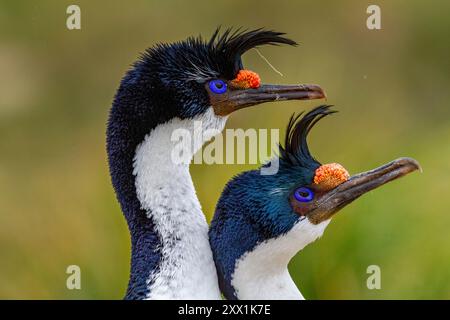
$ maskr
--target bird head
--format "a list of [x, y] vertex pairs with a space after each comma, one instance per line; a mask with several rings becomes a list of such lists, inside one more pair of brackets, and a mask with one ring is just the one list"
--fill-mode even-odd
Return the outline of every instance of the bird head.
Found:
[[[219, 200], [210, 230], [210, 241], [221, 283], [222, 289], [227, 297], [234, 298], [236, 289], [241, 289], [241, 296], [256, 298], [261, 296], [254, 292], [249, 294], [245, 287], [250, 273], [258, 273], [261, 277], [278, 266], [286, 267], [290, 259], [300, 250], [321, 236], [334, 214], [359, 197], [368, 192], [420, 168], [418, 162], [410, 158], [400, 158], [375, 169], [351, 176], [343, 166], [337, 163], [321, 164], [310, 154], [307, 142], [307, 136], [314, 125], [323, 118], [335, 112], [328, 106], [319, 106], [304, 115], [293, 116], [289, 121], [284, 146], [280, 148], [278, 173], [271, 175], [262, 175], [259, 170], [247, 171], [237, 176], [228, 183]], [[232, 288], [233, 278], [235, 283]], [[235, 271], [240, 268], [240, 272]]]
[[216, 116], [226, 116], [237, 110], [265, 102], [296, 99], [301, 100], [325, 98], [325, 94], [318, 85], [263, 85], [257, 73], [244, 69], [241, 57], [248, 50], [263, 45], [276, 45], [281, 44], [296, 45], [295, 42], [285, 37], [283, 33], [258, 29], [250, 31], [244, 31], [228, 29], [221, 34], [218, 28], [209, 41], [205, 41], [200, 37], [191, 37], [186, 40], [168, 44], [160, 44], [146, 50], [125, 77], [116, 98], [116, 104], [127, 105], [127, 110], [135, 115], [134, 124], [140, 119], [145, 123], [149, 117], [159, 119], [159, 123], [167, 121], [175, 117], [182, 119], [197, 117], [211, 109]]
[[366, 193], [421, 168], [418, 162], [411, 158], [399, 158], [372, 170], [351, 176], [343, 166], [337, 163], [320, 164], [310, 153], [307, 142], [307, 136], [314, 125], [323, 118], [337, 111], [330, 110], [330, 106], [319, 106], [301, 117], [301, 115], [291, 117], [287, 130], [284, 148], [280, 146], [280, 161], [281, 171], [279, 176], [272, 178], [288, 181], [281, 190], [287, 201], [296, 222], [306, 219], [311, 225], [317, 225], [328, 220], [341, 209]]

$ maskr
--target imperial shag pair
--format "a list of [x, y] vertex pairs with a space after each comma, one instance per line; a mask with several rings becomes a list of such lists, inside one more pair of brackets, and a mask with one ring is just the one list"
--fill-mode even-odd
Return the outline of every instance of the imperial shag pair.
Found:
[[[212, 137], [212, 132], [222, 131], [229, 115], [239, 109], [271, 101], [319, 99], [326, 95], [318, 85], [262, 85], [257, 74], [243, 68], [241, 57], [248, 50], [262, 45], [297, 44], [282, 33], [259, 29], [245, 32], [227, 30], [220, 35], [218, 29], [209, 41], [193, 38], [171, 44], [161, 44], [147, 50], [122, 80], [111, 109], [107, 131], [107, 150], [113, 186], [130, 230], [132, 247], [130, 276], [126, 299], [221, 299], [221, 292], [227, 299], [303, 299], [287, 270], [287, 263], [298, 251], [321, 235], [334, 213], [364, 193], [419, 168], [418, 164], [414, 159], [402, 158], [374, 170], [351, 177], [343, 167], [337, 164], [322, 165], [310, 155], [306, 140], [309, 131], [319, 120], [333, 112], [329, 106], [320, 106], [302, 116], [292, 117], [289, 123], [284, 146], [280, 148], [278, 173], [274, 175], [261, 175], [258, 170], [248, 171], [231, 180], [222, 193], [210, 229], [203, 214], [189, 172], [189, 163], [195, 152]], [[172, 161], [172, 132], [181, 128], [191, 133], [197, 143], [182, 150], [191, 150], [185, 162]], [[201, 123], [203, 130], [194, 130], [194, 122]], [[206, 133], [197, 138], [198, 132]]]

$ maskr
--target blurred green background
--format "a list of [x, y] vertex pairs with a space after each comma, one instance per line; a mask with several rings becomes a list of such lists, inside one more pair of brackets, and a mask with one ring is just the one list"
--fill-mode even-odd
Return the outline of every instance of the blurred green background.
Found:
[[[311, 299], [450, 299], [450, 107], [450, 1], [396, 1], [197, 1], [47, 1], [0, 1], [0, 298], [29, 299], [118, 299], [123, 297], [127, 285], [129, 262], [129, 234], [109, 180], [105, 150], [105, 124], [112, 99], [122, 76], [141, 51], [157, 42], [168, 42], [200, 34], [209, 37], [217, 26], [265, 27], [283, 31], [300, 43], [299, 47], [264, 47], [259, 50], [285, 75], [281, 78], [252, 50], [243, 57], [246, 68], [257, 71], [265, 82], [296, 83], [318, 83], [328, 92], [328, 101], [341, 112], [319, 124], [310, 137], [311, 150], [321, 162], [340, 162], [352, 173], [366, 170], [400, 156], [412, 156], [421, 162], [423, 170], [366, 195], [336, 216], [321, 240], [307, 247], [290, 263], [290, 271], [305, 297]], [[230, 117], [226, 128], [284, 128], [292, 112], [311, 108], [319, 103], [314, 102], [286, 102], [240, 111]], [[232, 165], [193, 165], [191, 170], [203, 209], [210, 219], [223, 186], [234, 174], [256, 166]], [[366, 28], [366, 8], [370, 3], [381, 6], [382, 30], [372, 31]], [[82, 290], [66, 290], [66, 267], [72, 264], [80, 265], [82, 274]], [[81, 6], [82, 30], [69, 31], [66, 27], [66, 9], [71, 3]], [[380, 265], [382, 275], [381, 290], [368, 290], [366, 268], [372, 264]]]

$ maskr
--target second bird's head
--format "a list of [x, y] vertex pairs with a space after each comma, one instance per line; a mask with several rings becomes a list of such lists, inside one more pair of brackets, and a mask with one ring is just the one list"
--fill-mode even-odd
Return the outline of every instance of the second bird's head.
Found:
[[338, 163], [320, 164], [310, 153], [307, 142], [307, 135], [315, 124], [323, 118], [335, 112], [328, 106], [319, 106], [302, 116], [291, 117], [287, 129], [284, 146], [280, 146], [279, 169], [277, 173], [272, 175], [262, 175], [260, 170], [247, 171], [232, 179], [225, 188], [217, 205], [210, 229], [210, 241], [223, 291], [227, 298], [239, 297], [239, 288], [241, 297], [261, 297], [253, 293], [246, 292], [245, 278], [249, 277], [247, 270], [260, 270], [262, 275], [275, 268], [286, 267], [290, 259], [300, 250], [321, 236], [326, 227], [335, 213], [362, 195], [370, 191], [420, 168], [417, 162], [410, 158], [400, 158], [370, 171], [350, 176], [345, 168]]

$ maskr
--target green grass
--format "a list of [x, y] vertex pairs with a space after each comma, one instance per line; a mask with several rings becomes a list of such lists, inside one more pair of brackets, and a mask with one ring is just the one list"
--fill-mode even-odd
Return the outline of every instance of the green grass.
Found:
[[[377, 1], [382, 9], [382, 31], [370, 31], [365, 28], [366, 4], [361, 2], [292, 1], [217, 1], [196, 5], [181, 1], [135, 1], [127, 6], [121, 1], [77, 1], [82, 10], [82, 31], [68, 31], [65, 27], [65, 9], [72, 1], [46, 1], [31, 3], [27, 1], [1, 2], [0, 9], [0, 147], [0, 298], [76, 299], [81, 298], [98, 299], [121, 298], [126, 288], [129, 262], [129, 238], [127, 229], [109, 181], [105, 151], [105, 124], [109, 106], [122, 75], [141, 50], [159, 41], [174, 41], [201, 32], [208, 37], [216, 26], [266, 27], [285, 31], [302, 45], [296, 48], [265, 47], [260, 50], [285, 76], [280, 78], [252, 51], [245, 56], [246, 67], [259, 72], [264, 82], [309, 82], [322, 84], [328, 94], [328, 103], [335, 104], [340, 113], [323, 121], [310, 136], [311, 150], [321, 162], [340, 162], [352, 173], [369, 169], [400, 156], [412, 156], [422, 163], [423, 174], [415, 173], [366, 195], [336, 215], [321, 240], [309, 246], [291, 262], [290, 271], [306, 298], [318, 299], [350, 298], [355, 299], [435, 299], [450, 298], [450, 215], [450, 143], [450, 93], [449, 38], [450, 34], [449, 3], [442, 0], [432, 6], [419, 1]], [[288, 102], [244, 110], [231, 116], [227, 128], [284, 128], [292, 112], [310, 108], [318, 102]], [[244, 165], [193, 165], [191, 170], [204, 211], [210, 219], [223, 186], [234, 174], [253, 167]], [[67, 291], [65, 270], [70, 263], [80, 265], [82, 273], [82, 290]], [[366, 268], [372, 264], [380, 265], [382, 274], [382, 290], [368, 290]]]

